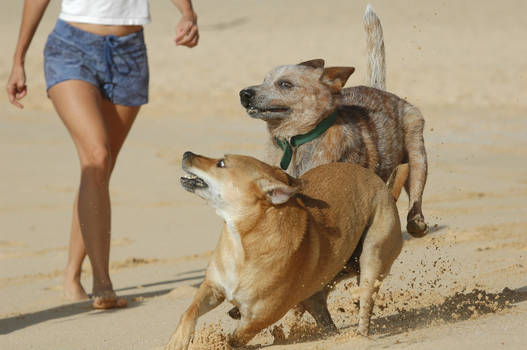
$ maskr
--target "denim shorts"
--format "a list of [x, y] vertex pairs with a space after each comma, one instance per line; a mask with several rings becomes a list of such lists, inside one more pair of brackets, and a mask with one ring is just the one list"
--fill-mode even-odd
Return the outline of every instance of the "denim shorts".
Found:
[[117, 37], [112, 35], [102, 36], [81, 30], [59, 19], [54, 29], [49, 36], [44, 51], [44, 67], [47, 89], [63, 81], [70, 80], [81, 80], [92, 84], [99, 89], [103, 97], [115, 104], [127, 106], [138, 106], [148, 103], [149, 70], [143, 30], [125, 36]]

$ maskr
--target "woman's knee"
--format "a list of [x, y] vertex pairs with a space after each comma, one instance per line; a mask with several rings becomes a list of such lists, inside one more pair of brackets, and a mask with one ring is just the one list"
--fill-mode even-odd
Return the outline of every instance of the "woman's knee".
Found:
[[112, 166], [112, 157], [110, 149], [108, 146], [98, 146], [92, 148], [86, 152], [81, 158], [82, 177], [86, 180], [92, 180], [99, 184], [107, 184], [110, 174]]

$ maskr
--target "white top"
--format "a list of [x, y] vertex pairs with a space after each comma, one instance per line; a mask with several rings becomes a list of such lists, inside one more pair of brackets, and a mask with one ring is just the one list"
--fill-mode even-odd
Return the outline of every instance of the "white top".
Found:
[[110, 25], [141, 25], [150, 23], [149, 5], [148, 0], [62, 0], [62, 9], [59, 18], [65, 21], [86, 23]]

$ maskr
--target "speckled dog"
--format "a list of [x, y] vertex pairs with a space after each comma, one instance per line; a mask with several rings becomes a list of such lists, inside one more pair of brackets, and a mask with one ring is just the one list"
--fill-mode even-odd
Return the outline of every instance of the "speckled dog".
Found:
[[415, 237], [425, 236], [428, 228], [421, 210], [422, 196], [427, 176], [427, 161], [423, 138], [424, 119], [417, 108], [395, 95], [385, 91], [385, 64], [384, 45], [381, 23], [369, 5], [364, 17], [368, 46], [368, 86], [358, 86], [350, 88], [342, 88], [353, 71], [354, 67], [336, 67], [324, 68], [324, 62], [321, 58], [294, 65], [279, 66], [267, 74], [263, 84], [249, 87], [240, 92], [241, 103], [251, 117], [265, 121], [270, 135], [265, 162], [280, 166], [291, 175], [296, 177], [319, 165], [334, 162], [352, 162], [370, 169], [387, 182], [399, 164], [408, 163], [409, 173], [405, 187], [409, 195], [409, 210], [407, 218], [407, 231]]

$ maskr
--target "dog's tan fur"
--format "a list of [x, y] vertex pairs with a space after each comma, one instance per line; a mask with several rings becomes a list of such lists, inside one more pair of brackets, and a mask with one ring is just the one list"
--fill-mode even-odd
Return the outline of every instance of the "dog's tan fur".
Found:
[[298, 179], [294, 179], [280, 169], [246, 156], [229, 155], [222, 159], [212, 159], [186, 152], [182, 166], [192, 177], [182, 179], [183, 187], [208, 201], [225, 221], [220, 239], [207, 270], [205, 279], [190, 306], [182, 316], [179, 324], [166, 349], [186, 349], [194, 332], [197, 318], [215, 307], [226, 299], [237, 307], [241, 315], [240, 324], [230, 339], [230, 344], [234, 346], [244, 345], [261, 330], [277, 321], [289, 310], [298, 304], [309, 312], [325, 331], [336, 331], [326, 304], [329, 283], [357, 273], [353, 267], [358, 259], [360, 266], [360, 318], [358, 331], [367, 336], [374, 301], [373, 297], [402, 247], [400, 224], [394, 200], [386, 185], [370, 171], [352, 163], [334, 163], [321, 166], [307, 172]]
[[266, 121], [270, 137], [268, 142], [266, 162], [278, 166], [283, 153], [276, 142], [276, 138], [289, 140], [293, 136], [306, 133], [314, 129], [319, 122], [336, 110], [338, 114], [336, 122], [323, 135], [295, 149], [292, 161], [287, 171], [291, 176], [298, 176], [319, 165], [334, 162], [352, 162], [372, 170], [386, 181], [399, 164], [408, 163], [409, 169], [408, 181], [405, 186], [409, 195], [409, 210], [407, 220], [407, 231], [418, 238], [426, 234], [427, 229], [421, 207], [422, 197], [427, 175], [427, 161], [423, 137], [424, 119], [417, 108], [393, 94], [383, 91], [385, 84], [384, 47], [380, 22], [370, 6], [365, 14], [365, 27], [368, 38], [369, 57], [368, 62], [369, 82], [373, 87], [361, 86], [342, 88], [355, 69], [351, 67], [336, 67], [324, 68], [324, 61], [319, 59], [291, 65], [277, 67], [267, 74], [263, 84], [249, 87], [240, 92], [241, 101], [251, 117]]

